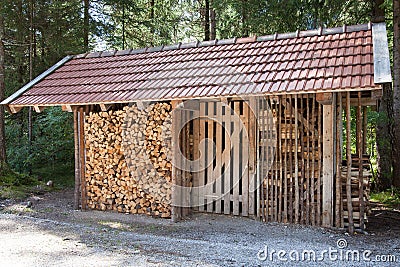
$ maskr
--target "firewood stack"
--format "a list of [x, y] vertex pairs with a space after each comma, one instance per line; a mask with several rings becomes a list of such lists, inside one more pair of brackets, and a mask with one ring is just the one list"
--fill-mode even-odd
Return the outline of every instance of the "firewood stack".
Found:
[[[359, 184], [359, 159], [356, 155], [352, 155], [351, 182], [352, 209], [354, 226], [356, 229], [360, 228], [360, 201], [359, 192], [360, 188]], [[369, 198], [370, 200], [370, 182], [372, 175], [370, 168], [370, 163], [368, 155], [364, 155], [362, 159], [363, 175], [363, 189], [362, 187], [363, 194], [364, 212], [363, 216], [366, 224], [368, 220], [367, 216], [371, 213]], [[347, 167], [343, 166], [341, 174], [342, 184], [343, 203], [344, 219], [344, 226], [348, 228], [348, 210], [346, 192]]]
[[111, 110], [107, 112], [91, 112], [86, 116], [85, 129], [86, 155], [86, 179], [87, 203], [89, 208], [103, 210], [114, 210], [120, 212], [145, 214], [170, 218], [171, 190], [171, 174], [172, 170], [171, 157], [171, 107], [169, 103], [156, 103], [140, 109], [135, 105], [118, 110]]

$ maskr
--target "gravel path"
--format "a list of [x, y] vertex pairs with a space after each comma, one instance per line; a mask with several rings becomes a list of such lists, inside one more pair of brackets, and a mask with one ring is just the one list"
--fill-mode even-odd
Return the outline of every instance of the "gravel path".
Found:
[[[400, 263], [400, 236], [388, 232], [383, 235], [357, 235], [351, 237], [342, 232], [313, 227], [259, 222], [245, 218], [207, 214], [194, 214], [190, 219], [177, 223], [172, 223], [168, 220], [151, 218], [147, 216], [121, 214], [109, 212], [91, 211], [84, 212], [72, 210], [72, 192], [68, 190], [31, 198], [32, 207], [27, 208], [26, 203], [9, 205], [0, 212], [0, 244], [3, 244], [0, 253], [0, 266], [7, 266], [221, 266], [394, 266]], [[366, 259], [375, 260], [377, 255], [395, 255], [397, 262], [368, 262], [363, 260], [363, 254], [367, 250]], [[360, 261], [346, 261], [348, 250], [353, 251], [349, 255], [350, 260], [354, 251], [360, 252]], [[316, 254], [316, 261], [310, 260], [313, 250]], [[347, 247], [338, 249], [338, 239], [341, 247], [347, 241]], [[265, 255], [264, 251], [267, 245], [267, 259], [261, 260]], [[319, 260], [324, 250], [323, 260]], [[329, 258], [329, 248], [331, 252], [331, 261]]]

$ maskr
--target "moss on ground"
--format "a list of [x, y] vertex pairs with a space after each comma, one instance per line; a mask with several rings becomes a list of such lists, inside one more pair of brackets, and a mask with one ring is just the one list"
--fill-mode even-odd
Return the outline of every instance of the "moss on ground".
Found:
[[42, 182], [38, 181], [38, 179], [33, 176], [25, 174], [21, 174], [14, 171], [6, 164], [2, 164], [0, 168], [0, 198], [5, 199], [24, 199], [29, 195], [33, 193], [37, 193], [39, 191], [43, 191], [44, 185]]

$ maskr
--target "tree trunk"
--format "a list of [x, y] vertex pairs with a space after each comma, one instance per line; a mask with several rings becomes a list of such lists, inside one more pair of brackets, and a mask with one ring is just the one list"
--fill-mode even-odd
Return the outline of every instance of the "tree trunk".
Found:
[[[5, 77], [4, 79], [5, 71], [4, 65], [5, 57], [5, 52], [3, 40], [5, 31], [4, 26], [4, 22], [3, 11], [0, 6], [0, 101], [4, 101], [5, 91]], [[2, 170], [2, 167], [6, 161], [6, 148], [5, 135], [4, 110], [4, 106], [1, 105], [0, 108], [0, 174]]]
[[89, 0], [84, 0], [84, 25], [83, 29], [84, 39], [84, 45], [85, 51], [88, 51], [89, 49]]
[[391, 169], [392, 165], [391, 148], [391, 138], [390, 123], [391, 113], [390, 109], [391, 103], [391, 88], [390, 84], [385, 84], [383, 88], [383, 95], [378, 110], [379, 114], [379, 118], [377, 121], [376, 139], [377, 147], [377, 173], [376, 186], [378, 190], [382, 190], [390, 188], [392, 183], [392, 176]]
[[205, 0], [205, 4], [204, 19], [205, 17], [204, 26], [204, 40], [206, 41], [210, 40], [210, 2], [209, 0]]
[[393, 93], [393, 150], [392, 154], [393, 160], [393, 186], [400, 187], [400, 0], [393, 0], [393, 65], [394, 72]]
[[[34, 9], [34, 5], [33, 0], [30, 0], [29, 5], [29, 18], [30, 22], [29, 41], [29, 80], [32, 81], [33, 79], [33, 36], [35, 33], [33, 23]], [[33, 120], [32, 107], [29, 107], [28, 112], [28, 153], [30, 157], [32, 156], [33, 128]], [[32, 174], [32, 165], [30, 161], [28, 165], [28, 170], [29, 174]]]
[[381, 8], [381, 7], [384, 2], [384, 0], [374, 0], [373, 3], [372, 13], [371, 20], [373, 22], [384, 22], [385, 20], [385, 12], [383, 8]]
[[151, 0], [150, 3], [150, 19], [151, 31], [152, 37], [151, 35], [152, 40], [151, 41], [151, 45], [154, 46], [155, 36], [155, 0]]
[[211, 20], [210, 26], [211, 24], [210, 38], [211, 40], [215, 40], [216, 38], [216, 18], [215, 9], [211, 8], [210, 11], [210, 22]]
[[244, 0], [242, 0], [242, 4], [241, 8], [242, 8], [241, 12], [242, 22], [242, 37], [248, 37], [249, 35], [249, 31], [247, 23], [247, 7], [246, 9], [248, 2]]

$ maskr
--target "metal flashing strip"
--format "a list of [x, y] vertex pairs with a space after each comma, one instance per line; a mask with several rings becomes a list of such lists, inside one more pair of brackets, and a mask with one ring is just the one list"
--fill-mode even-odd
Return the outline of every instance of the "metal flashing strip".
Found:
[[385, 23], [374, 23], [372, 26], [373, 51], [374, 69], [374, 83], [376, 84], [391, 83], [392, 81], [391, 71], [390, 64], [390, 60], [386, 27]]
[[16, 92], [0, 103], [1, 105], [5, 105], [10, 104], [10, 103], [21, 95], [50, 74], [63, 65], [68, 61], [74, 57], [72, 56], [67, 56], [65, 57], [50, 68], [35, 78], [20, 89]]

